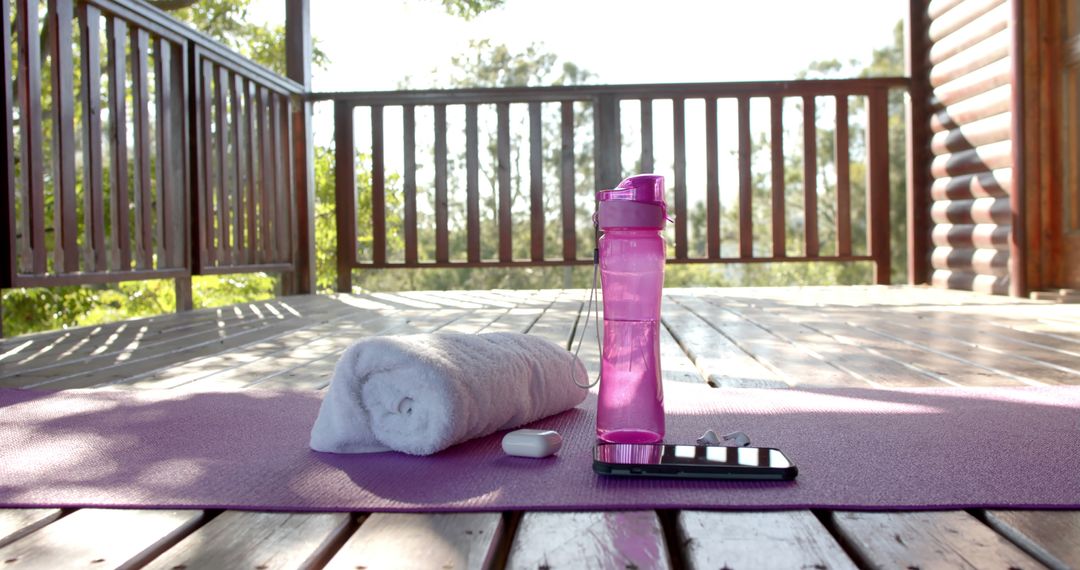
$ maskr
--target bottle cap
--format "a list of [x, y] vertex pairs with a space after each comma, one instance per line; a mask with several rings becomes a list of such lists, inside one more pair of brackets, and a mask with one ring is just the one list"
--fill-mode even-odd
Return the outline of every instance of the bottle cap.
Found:
[[596, 197], [599, 202], [596, 219], [597, 224], [601, 230], [620, 229], [663, 229], [667, 215], [664, 177], [656, 174], [640, 174], [624, 179], [615, 189], [598, 191]]
[[599, 191], [596, 196], [599, 201], [618, 200], [623, 200], [664, 205], [666, 209], [665, 196], [665, 180], [663, 176], [654, 174], [639, 174], [624, 179], [615, 189]]

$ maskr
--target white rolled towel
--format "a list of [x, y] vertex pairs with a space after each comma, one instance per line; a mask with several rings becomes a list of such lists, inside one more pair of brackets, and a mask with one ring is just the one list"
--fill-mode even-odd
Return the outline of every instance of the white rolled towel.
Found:
[[464, 441], [527, 423], [570, 409], [583, 401], [588, 391], [574, 384], [574, 376], [584, 385], [588, 376], [580, 360], [563, 348], [543, 339], [516, 333], [465, 334], [437, 333], [362, 339], [348, 348], [340, 358], [311, 433], [310, 447], [317, 451], [340, 453], [366, 453], [393, 450], [416, 455], [428, 455]]

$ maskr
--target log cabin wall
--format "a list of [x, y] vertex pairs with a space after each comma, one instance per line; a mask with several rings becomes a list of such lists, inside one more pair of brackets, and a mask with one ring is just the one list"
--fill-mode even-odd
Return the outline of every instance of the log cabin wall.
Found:
[[1014, 154], [1013, 140], [1018, 140], [1019, 124], [1013, 121], [1015, 106], [1014, 55], [1017, 35], [1013, 14], [1015, 0], [931, 0], [927, 5], [927, 66], [929, 73], [930, 148], [932, 156], [930, 175], [931, 282], [936, 286], [999, 294], [1023, 294], [1023, 277], [1017, 278], [1023, 236], [1020, 227], [1014, 227], [1014, 213], [1020, 208], [1012, 202], [1020, 174]]

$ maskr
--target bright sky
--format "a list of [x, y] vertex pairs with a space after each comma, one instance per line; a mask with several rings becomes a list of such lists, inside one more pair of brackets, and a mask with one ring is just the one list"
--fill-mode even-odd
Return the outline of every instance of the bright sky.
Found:
[[[903, 18], [906, 0], [668, 0], [507, 0], [504, 6], [467, 22], [446, 14], [439, 0], [311, 0], [312, 32], [332, 61], [328, 69], [314, 73], [313, 81], [315, 90], [392, 90], [408, 75], [414, 86], [433, 86], [432, 69], [449, 67], [450, 58], [467, 50], [469, 40], [488, 38], [518, 51], [535, 42], [542, 43], [546, 50], [595, 74], [595, 83], [650, 83], [789, 79], [813, 60], [830, 59], [869, 61], [872, 49], [891, 43], [893, 26]], [[256, 0], [252, 15], [254, 20], [284, 21], [284, 1]]]

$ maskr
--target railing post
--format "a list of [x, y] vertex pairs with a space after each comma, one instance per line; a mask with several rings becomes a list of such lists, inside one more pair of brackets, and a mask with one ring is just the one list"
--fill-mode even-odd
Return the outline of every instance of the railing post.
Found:
[[336, 101], [334, 109], [335, 117], [335, 207], [337, 250], [337, 291], [342, 292], [351, 292], [351, 270], [356, 261], [356, 219], [353, 123], [353, 105], [345, 101]]
[[[292, 171], [297, 235], [292, 239], [295, 270], [286, 292], [306, 294], [316, 293], [317, 276], [314, 230], [315, 195], [314, 190], [314, 152], [311, 123], [311, 103], [301, 98], [295, 102], [292, 120], [293, 139], [290, 143], [294, 167]], [[286, 76], [303, 86], [305, 94], [311, 91], [311, 80], [312, 39], [310, 29], [309, 0], [286, 0]]]
[[613, 188], [621, 181], [621, 146], [619, 108], [619, 100], [613, 95], [598, 95], [594, 101], [594, 177], [596, 190]]
[[869, 251], [874, 260], [874, 284], [890, 284], [891, 260], [889, 222], [889, 196], [890, 192], [888, 134], [888, 91], [884, 88], [874, 88], [869, 95], [868, 140], [867, 154], [869, 163], [868, 174], [868, 192], [869, 224], [868, 231]]
[[[0, 119], [0, 130], [5, 140], [5, 150], [4, 157], [0, 164], [0, 182], [3, 186], [3, 198], [0, 202], [0, 233], [5, 243], [0, 248], [0, 294], [3, 287], [11, 287], [17, 269], [16, 265], [15, 206], [15, 153], [13, 133], [13, 117], [12, 110], [15, 96], [12, 87], [12, 66], [11, 62], [12, 48], [12, 38], [10, 22], [11, 14], [11, 3], [7, 0], [0, 0], [0, 18], [4, 24], [0, 30], [0, 42], [2, 46], [3, 59], [0, 65], [5, 80], [0, 90], [0, 112], [4, 113]], [[0, 337], [3, 337], [2, 324], [2, 308], [0, 308]]]
[[929, 112], [928, 29], [926, 4], [922, 2], [911, 2], [906, 20], [905, 71], [910, 80], [906, 108], [906, 118], [907, 216], [907, 247], [908, 283], [921, 284], [929, 282], [929, 247], [930, 225], [929, 221], [930, 167], [929, 144]]

